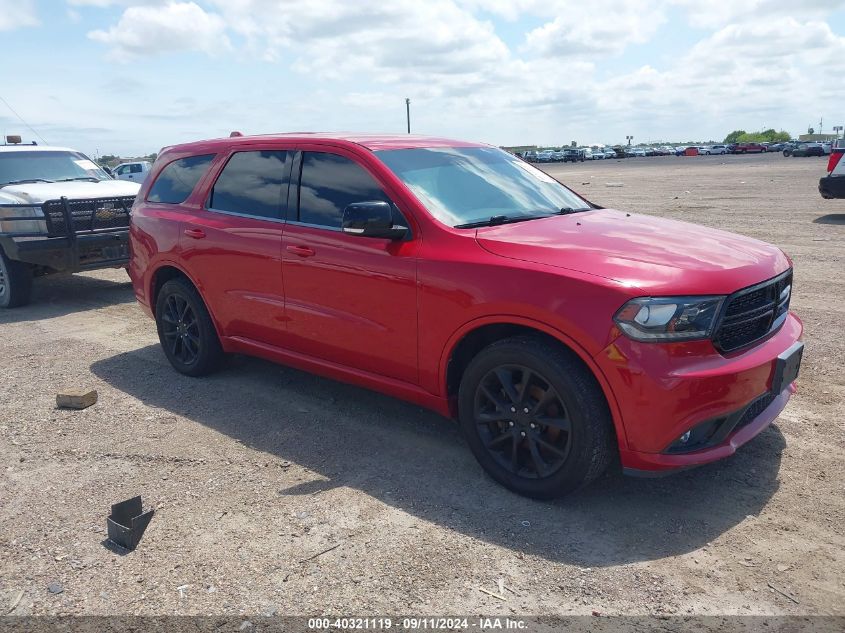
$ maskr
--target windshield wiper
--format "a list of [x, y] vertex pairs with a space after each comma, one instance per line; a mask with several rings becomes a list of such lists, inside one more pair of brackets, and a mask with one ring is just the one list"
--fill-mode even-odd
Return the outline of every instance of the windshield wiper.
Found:
[[84, 177], [76, 177], [61, 179], [56, 182], [83, 181], [99, 182], [100, 179], [90, 176], [86, 176]]
[[455, 228], [477, 228], [525, 221], [550, 217], [556, 215], [565, 215], [590, 210], [588, 207], [579, 208], [564, 207], [558, 210], [551, 210], [542, 214], [516, 216], [496, 215], [484, 220], [480, 220], [455, 226]]
[[0, 183], [0, 188], [7, 186], [13, 185], [33, 183], [41, 182], [48, 183], [52, 183], [56, 181], [46, 179], [38, 178], [32, 179], [26, 179], [16, 180], [4, 183]]
[[552, 214], [545, 214], [541, 215], [528, 215], [516, 216], [496, 215], [484, 220], [480, 220], [455, 226], [455, 228], [476, 228], [490, 226], [495, 226], [509, 223], [513, 223], [537, 219], [549, 217]]

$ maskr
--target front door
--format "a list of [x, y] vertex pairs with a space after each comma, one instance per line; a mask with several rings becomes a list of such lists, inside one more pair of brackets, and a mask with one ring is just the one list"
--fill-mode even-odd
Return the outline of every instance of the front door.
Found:
[[329, 151], [316, 145], [311, 152], [306, 147], [294, 163], [288, 217], [284, 232], [282, 254], [289, 347], [304, 354], [406, 382], [417, 384], [417, 342], [416, 255], [418, 242], [415, 238], [399, 241], [344, 234], [340, 229], [343, 210], [350, 203], [377, 200], [391, 201], [382, 185], [351, 154], [339, 149]]

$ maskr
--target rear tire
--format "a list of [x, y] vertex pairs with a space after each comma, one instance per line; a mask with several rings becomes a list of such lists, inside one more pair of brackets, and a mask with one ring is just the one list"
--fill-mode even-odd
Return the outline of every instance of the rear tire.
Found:
[[615, 455], [615, 438], [610, 413], [602, 392], [593, 375], [572, 352], [533, 336], [519, 336], [498, 341], [479, 352], [466, 369], [460, 383], [458, 403], [460, 425], [474, 455], [491, 477], [510, 490], [525, 496], [549, 500], [580, 488], [599, 477]]
[[30, 302], [33, 282], [33, 272], [31, 267], [27, 264], [17, 261], [8, 258], [2, 248], [0, 248], [0, 308], [4, 309], [24, 306]]
[[177, 277], [166, 282], [159, 291], [156, 301], [156, 321], [160, 342], [167, 358], [176, 370], [186, 375], [196, 377], [206, 375], [218, 369], [222, 363], [224, 355], [217, 333], [210, 315], [199, 293], [187, 279]]

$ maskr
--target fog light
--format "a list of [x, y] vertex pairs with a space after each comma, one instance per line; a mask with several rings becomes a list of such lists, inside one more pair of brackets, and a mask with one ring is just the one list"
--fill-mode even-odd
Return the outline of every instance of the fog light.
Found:
[[688, 430], [688, 431], [681, 435], [679, 439], [680, 443], [685, 444], [689, 441], [691, 435], [691, 431]]

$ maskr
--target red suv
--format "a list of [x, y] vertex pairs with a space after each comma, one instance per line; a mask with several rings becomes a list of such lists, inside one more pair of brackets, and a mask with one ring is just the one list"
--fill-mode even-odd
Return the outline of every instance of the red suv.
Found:
[[656, 473], [694, 466], [728, 456], [772, 422], [789, 400], [803, 350], [801, 321], [789, 311], [792, 280], [791, 261], [780, 249], [754, 239], [675, 221], [605, 209], [586, 200], [543, 172], [505, 151], [481, 144], [411, 136], [340, 136], [300, 134], [215, 139], [166, 148], [159, 156], [132, 209], [130, 270], [137, 300], [156, 321], [163, 350], [176, 370], [195, 377], [215, 370], [227, 352], [254, 355], [387, 393], [457, 418], [475, 456], [492, 477], [518, 493], [546, 499], [575, 489], [598, 476], [616, 456], [629, 473]]

